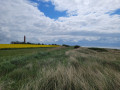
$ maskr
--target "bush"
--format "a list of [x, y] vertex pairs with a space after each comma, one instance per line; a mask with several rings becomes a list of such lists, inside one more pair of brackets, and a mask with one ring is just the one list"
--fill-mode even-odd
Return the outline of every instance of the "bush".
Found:
[[61, 46], [69, 47], [71, 46], [64, 44]]
[[75, 49], [80, 47], [81, 46], [75, 45], [74, 47]]

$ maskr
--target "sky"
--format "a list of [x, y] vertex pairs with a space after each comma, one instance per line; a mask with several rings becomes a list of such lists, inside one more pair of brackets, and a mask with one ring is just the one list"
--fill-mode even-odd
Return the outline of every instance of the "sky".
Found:
[[27, 42], [40, 43], [53, 44], [51, 43], [60, 44], [64, 44], [75, 45], [95, 47], [105, 47], [120, 48], [120, 0], [0, 0], [0, 44], [6, 44], [11, 42], [12, 41], [23, 41], [24, 34], [26, 36]]

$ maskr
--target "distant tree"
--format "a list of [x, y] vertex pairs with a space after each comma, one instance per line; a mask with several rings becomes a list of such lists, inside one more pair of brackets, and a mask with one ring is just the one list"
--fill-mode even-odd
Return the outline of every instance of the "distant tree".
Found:
[[81, 47], [79, 45], [75, 45], [74, 47], [75, 49]]
[[38, 45], [41, 45], [39, 42]]
[[14, 44], [14, 41], [11, 41], [11, 44]]
[[14, 41], [12, 41], [11, 44], [26, 44], [24, 42]]
[[54, 45], [58, 45], [56, 44], [51, 44]]
[[27, 42], [27, 44], [32, 44], [29, 42]]

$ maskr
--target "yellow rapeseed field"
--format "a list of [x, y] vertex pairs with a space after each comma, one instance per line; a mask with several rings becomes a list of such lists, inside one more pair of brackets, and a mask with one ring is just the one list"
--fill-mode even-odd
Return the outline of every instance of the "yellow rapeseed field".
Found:
[[42, 47], [59, 47], [59, 45], [38, 45], [26, 44], [0, 44], [0, 49], [7, 48], [29, 48]]

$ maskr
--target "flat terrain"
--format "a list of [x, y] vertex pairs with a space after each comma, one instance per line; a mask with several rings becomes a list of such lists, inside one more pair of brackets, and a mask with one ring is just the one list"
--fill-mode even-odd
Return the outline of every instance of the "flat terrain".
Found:
[[114, 49], [89, 48], [82, 47], [75, 49], [73, 48], [75, 47], [58, 47], [54, 48], [50, 47], [48, 48], [34, 48], [20, 49], [0, 50], [0, 90], [120, 90], [120, 50]]
[[0, 44], [0, 49], [5, 49], [18, 48], [32, 48], [45, 47], [61, 47], [58, 45], [44, 45], [32, 44]]

